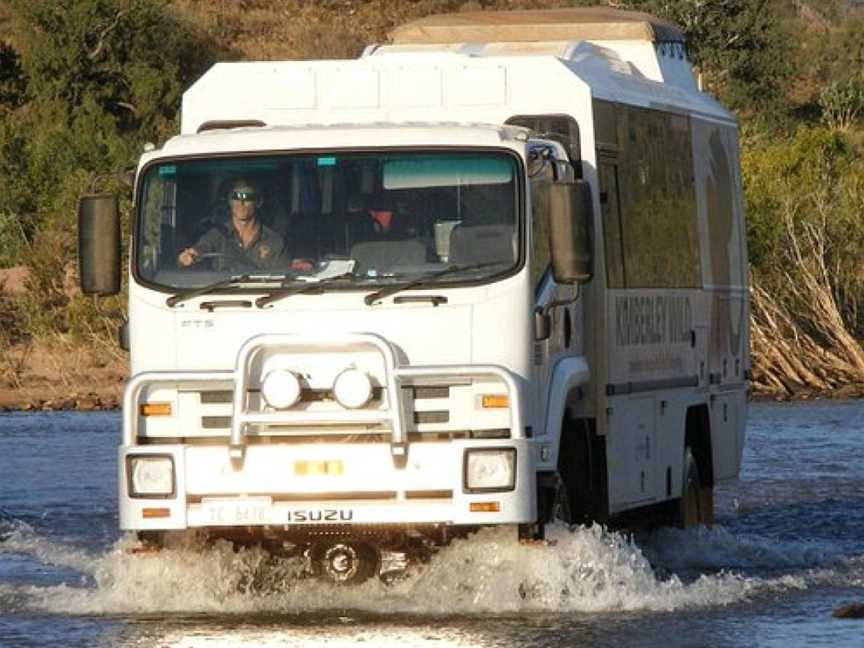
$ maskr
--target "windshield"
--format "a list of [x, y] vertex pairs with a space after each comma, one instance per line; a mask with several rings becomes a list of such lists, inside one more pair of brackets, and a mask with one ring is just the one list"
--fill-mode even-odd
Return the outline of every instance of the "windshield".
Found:
[[[427, 276], [434, 282], [475, 281], [513, 268], [519, 259], [518, 195], [519, 172], [515, 155], [501, 152], [390, 152], [374, 153], [337, 153], [180, 160], [152, 165], [144, 175], [139, 196], [135, 264], [138, 279], [171, 290], [193, 290], [240, 275], [288, 283], [347, 276], [353, 286], [396, 284]], [[475, 272], [439, 273], [451, 266], [477, 266]]]

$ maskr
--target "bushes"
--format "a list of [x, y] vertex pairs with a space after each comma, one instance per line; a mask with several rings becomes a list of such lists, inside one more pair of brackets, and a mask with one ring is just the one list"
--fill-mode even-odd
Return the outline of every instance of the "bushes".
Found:
[[19, 220], [15, 215], [8, 212], [0, 212], [0, 269], [24, 264], [26, 260], [27, 240], [22, 226]]
[[25, 88], [25, 83], [19, 57], [16, 51], [8, 44], [0, 41], [0, 113], [18, 106], [23, 99]]
[[864, 79], [852, 79], [844, 81], [833, 81], [820, 92], [818, 103], [822, 111], [822, 119], [829, 128], [846, 131], [850, 129], [864, 113]]

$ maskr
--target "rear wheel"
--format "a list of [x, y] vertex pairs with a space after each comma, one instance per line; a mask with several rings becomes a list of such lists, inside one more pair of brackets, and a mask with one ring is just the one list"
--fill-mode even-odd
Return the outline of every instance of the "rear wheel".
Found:
[[713, 489], [703, 481], [696, 459], [690, 447], [686, 447], [684, 452], [683, 467], [682, 493], [675, 516], [675, 526], [682, 528], [689, 528], [699, 526], [713, 526]]

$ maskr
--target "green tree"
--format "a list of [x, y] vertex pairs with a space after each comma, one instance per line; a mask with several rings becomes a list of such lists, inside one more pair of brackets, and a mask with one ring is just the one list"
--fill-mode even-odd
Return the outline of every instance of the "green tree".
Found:
[[688, 51], [693, 62], [703, 73], [707, 88], [737, 108], [776, 109], [782, 97], [780, 90], [791, 72], [788, 63], [789, 42], [784, 33], [774, 0], [629, 0], [627, 4], [632, 8], [664, 17], [679, 25], [687, 37]]
[[0, 49], [0, 91], [9, 86], [2, 81], [8, 78], [18, 84], [5, 112], [0, 111], [0, 211], [7, 223], [13, 217], [27, 239], [32, 288], [24, 305], [32, 327], [37, 330], [73, 330], [90, 307], [76, 299], [69, 309], [68, 275], [74, 258], [76, 201], [81, 194], [104, 190], [124, 193], [123, 171], [135, 162], [144, 141], [160, 141], [176, 131], [182, 91], [215, 59], [215, 52], [207, 36], [178, 18], [166, 0], [7, 0], [15, 32], [15, 51]]
[[864, 203], [864, 149], [848, 134], [823, 128], [801, 127], [791, 140], [746, 148], [742, 157], [742, 171], [745, 189], [750, 259], [755, 272], [772, 283], [776, 294], [781, 297], [789, 293], [790, 283], [798, 282], [796, 267], [801, 265], [795, 258], [795, 250], [807, 247], [810, 255], [819, 254], [818, 262], [828, 269], [831, 286], [850, 326], [861, 327], [858, 315], [864, 280], [859, 266], [864, 255], [864, 232], [859, 225]]
[[82, 111], [91, 113], [96, 109], [112, 117], [119, 133], [134, 132], [140, 137], [161, 138], [171, 131], [183, 89], [212, 61], [213, 53], [206, 40], [188, 25], [181, 24], [169, 9], [169, 3], [163, 0], [10, 0], [24, 72], [28, 75], [27, 98], [40, 103], [61, 102], [70, 122]]

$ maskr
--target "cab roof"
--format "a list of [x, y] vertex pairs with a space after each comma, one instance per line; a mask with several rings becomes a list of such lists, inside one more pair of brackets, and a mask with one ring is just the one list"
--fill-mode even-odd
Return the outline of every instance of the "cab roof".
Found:
[[517, 141], [527, 141], [530, 130], [521, 127], [474, 123], [435, 122], [416, 123], [382, 123], [338, 124], [329, 126], [307, 125], [244, 127], [207, 130], [201, 133], [181, 135], [171, 138], [160, 151], [156, 151], [145, 157], [181, 156], [297, 150], [329, 150], [351, 148], [414, 147], [498, 147], [513, 148]]

